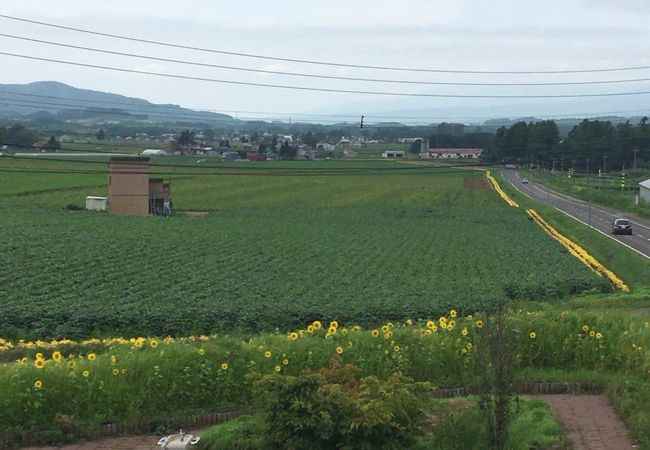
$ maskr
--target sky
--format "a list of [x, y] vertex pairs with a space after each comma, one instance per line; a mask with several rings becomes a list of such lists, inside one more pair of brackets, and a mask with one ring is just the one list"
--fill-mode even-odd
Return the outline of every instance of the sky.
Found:
[[[221, 1], [113, 0], [109, 2], [24, 0], [18, 1], [0, 1], [0, 14], [101, 32], [196, 47], [285, 58], [380, 66], [458, 70], [525, 71], [595, 69], [649, 65], [650, 7], [645, 0], [467, 0], [439, 1], [327, 0]], [[78, 87], [143, 98], [156, 103], [173, 103], [186, 107], [224, 111], [241, 118], [313, 113], [363, 115], [399, 114], [427, 119], [435, 117], [455, 119], [523, 114], [538, 115], [648, 111], [649, 95], [584, 99], [487, 99], [437, 98], [322, 92], [226, 84], [77, 67], [0, 55], [0, 83], [25, 83], [50, 79]], [[650, 81], [573, 86], [444, 86], [333, 80], [248, 72], [140, 59], [59, 47], [0, 36], [0, 51], [18, 54], [138, 70], [242, 82], [362, 91], [465, 95], [547, 95], [650, 91]], [[0, 33], [114, 51], [220, 65], [318, 75], [433, 82], [524, 83], [613, 80], [650, 78], [650, 69], [602, 73], [521, 75], [422, 73], [364, 69], [285, 62], [178, 49], [85, 34], [0, 18]]]

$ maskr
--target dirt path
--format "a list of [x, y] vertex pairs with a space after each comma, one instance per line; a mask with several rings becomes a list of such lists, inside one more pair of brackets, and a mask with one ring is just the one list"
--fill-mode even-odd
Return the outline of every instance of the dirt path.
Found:
[[634, 448], [628, 431], [624, 424], [617, 417], [613, 409], [604, 396], [600, 395], [561, 395], [538, 395], [532, 396], [544, 400], [549, 404], [554, 415], [564, 428], [575, 450], [630, 450]]
[[[153, 435], [138, 435], [140, 436], [117, 437], [108, 437], [93, 441], [83, 442], [67, 445], [60, 447], [47, 446], [31, 447], [22, 448], [21, 450], [155, 450], [161, 447], [155, 444], [161, 437]], [[200, 436], [201, 429], [193, 429], [186, 432], [188, 433]]]

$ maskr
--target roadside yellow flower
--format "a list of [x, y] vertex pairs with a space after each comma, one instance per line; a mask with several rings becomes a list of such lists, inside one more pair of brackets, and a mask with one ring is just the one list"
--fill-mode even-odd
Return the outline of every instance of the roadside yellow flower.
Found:
[[426, 324], [426, 328], [432, 330], [436, 327], [436, 325], [434, 321], [430, 320], [428, 320]]
[[151, 339], [149, 343], [149, 344], [151, 347], [152, 348], [157, 348], [159, 344], [157, 340], [155, 339]]
[[122, 368], [124, 369], [121, 369], [121, 372], [124, 376], [127, 372], [127, 369], [126, 368]]
[[455, 309], [451, 309], [450, 312], [450, 317], [452, 318], [456, 318], [457, 314], [457, 311]]
[[294, 341], [298, 339], [299, 336], [298, 333], [294, 332], [291, 332], [289, 335], [290, 340], [294, 340]]
[[37, 353], [36, 352], [35, 359], [44, 359], [44, 357], [43, 353], [39, 353], [41, 352]]
[[82, 373], [83, 377], [87, 378], [88, 376], [89, 378], [90, 372], [88, 370], [84, 370]]
[[535, 339], [537, 336], [535, 331], [531, 331], [529, 334], [530, 339]]
[[450, 320], [447, 325], [448, 325], [448, 329], [450, 330], [454, 328], [456, 324], [455, 320]]
[[200, 356], [204, 356], [205, 354], [205, 350], [202, 348], [201, 347], [198, 351], [198, 352]]
[[394, 326], [392, 322], [388, 322], [386, 325], [388, 328], [392, 330], [394, 327]]
[[383, 333], [387, 333], [389, 331], [389, 327], [387, 325], [383, 325], [381, 328], [381, 330]]
[[589, 332], [589, 336], [591, 337], [595, 337], [595, 333], [596, 334], [594, 330], [592, 330]]
[[111, 355], [111, 364], [114, 365], [117, 363], [117, 357], [115, 355]]
[[94, 353], [90, 353], [87, 355], [87, 359], [90, 361], [95, 361], [96, 359], [96, 354]]
[[601, 332], [597, 332], [596, 335], [596, 339], [602, 339], [603, 336]]
[[470, 342], [469, 341], [466, 345], [466, 347], [468, 350], [472, 350], [471, 349], [473, 346], [474, 345]]
[[313, 333], [314, 329], [313, 325], [308, 325], [307, 330], [307, 332], [312, 333]]
[[284, 365], [288, 365], [289, 361], [286, 357], [284, 360], [283, 358], [283, 363]]
[[25, 365], [28, 361], [27, 357], [22, 357], [20, 360], [20, 364], [24, 365], [24, 363]]
[[407, 319], [406, 321], [406, 325], [408, 326], [412, 326], [413, 325], [413, 321], [411, 319]]
[[439, 318], [438, 321], [440, 325], [445, 324], [446, 326], [447, 322], [447, 318], [443, 316]]
[[476, 323], [476, 327], [478, 328], [482, 328], [483, 326], [483, 321], [481, 320], [477, 320]]
[[314, 321], [312, 324], [313, 329], [316, 330], [320, 330], [322, 327], [322, 323], [319, 321]]
[[113, 368], [112, 371], [113, 376], [115, 376], [119, 375], [119, 369], [115, 368]]
[[400, 347], [396, 345], [396, 346], [393, 347], [394, 352], [399, 353], [400, 351]]
[[344, 351], [343, 347], [339, 346], [337, 347], [336, 348], [336, 353], [338, 354], [342, 354]]
[[373, 329], [375, 330], [372, 330], [371, 335], [374, 337], [378, 337], [379, 335], [379, 331], [377, 329]]
[[34, 383], [34, 387], [37, 389], [41, 389], [43, 386], [43, 382], [41, 380], [37, 379]]
[[467, 327], [464, 327], [461, 331], [461, 335], [463, 336], [467, 336], [468, 332], [468, 331]]
[[74, 361], [68, 361], [67, 366], [70, 369], [74, 369], [76, 366], [76, 362]]
[[473, 316], [474, 315], [471, 314], [467, 315], [466, 319], [469, 321], [472, 321], [473, 320]]
[[62, 358], [62, 355], [60, 351], [56, 351], [52, 353], [52, 359], [56, 362], [60, 362]]
[[330, 326], [328, 329], [327, 333], [330, 335], [333, 335], [337, 333], [337, 328], [335, 327]]
[[384, 334], [385, 339], [390, 339], [393, 335], [392, 331], [388, 331], [388, 332]]
[[42, 369], [44, 366], [45, 365], [45, 361], [42, 359], [36, 359], [34, 362], [34, 366], [38, 369]]
[[583, 332], [587, 333], [589, 330], [589, 326], [585, 324], [581, 328]]
[[335, 321], [331, 321], [329, 325], [329, 328], [332, 328], [337, 329], [339, 325], [338, 322], [339, 321], [333, 320]]
[[280, 373], [282, 369], [280, 365], [276, 365], [274, 368], [275, 371], [279, 373], [279, 371]]
[[264, 355], [266, 358], [270, 358], [272, 356], [272, 352], [267, 350], [267, 351], [264, 352]]
[[228, 363], [225, 362], [221, 364], [221, 369], [223, 370], [227, 370], [229, 367]]

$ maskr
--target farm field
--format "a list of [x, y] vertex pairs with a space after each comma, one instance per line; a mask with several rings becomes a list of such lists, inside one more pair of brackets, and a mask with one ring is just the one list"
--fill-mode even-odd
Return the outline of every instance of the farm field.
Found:
[[[389, 320], [426, 318], [454, 305], [469, 313], [498, 298], [557, 299], [574, 293], [609, 290], [611, 286], [570, 255], [521, 212], [509, 207], [486, 185], [483, 172], [443, 170], [391, 162], [329, 162], [308, 166], [308, 162], [261, 165], [230, 166], [231, 177], [212, 174], [172, 176], [175, 209], [209, 211], [208, 217], [141, 218], [65, 210], [66, 203], [81, 203], [85, 195], [106, 193], [104, 185], [86, 188], [85, 174], [44, 174], [55, 179], [59, 175], [68, 187], [54, 192], [15, 193], [0, 192], [3, 237], [0, 246], [0, 308], [0, 336], [7, 338], [77, 338], [112, 335], [184, 335], [226, 330], [252, 331], [297, 328], [314, 320], [333, 320], [370, 326]], [[93, 175], [92, 183], [101, 183], [101, 175]]]

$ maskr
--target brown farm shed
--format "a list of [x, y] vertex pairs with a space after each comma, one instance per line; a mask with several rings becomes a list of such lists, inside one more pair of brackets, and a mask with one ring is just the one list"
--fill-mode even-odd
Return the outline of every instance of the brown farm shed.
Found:
[[109, 183], [108, 208], [110, 213], [126, 215], [162, 215], [165, 211], [164, 204], [171, 204], [170, 184], [159, 178], [149, 178], [149, 157], [112, 157], [109, 162]]

